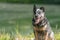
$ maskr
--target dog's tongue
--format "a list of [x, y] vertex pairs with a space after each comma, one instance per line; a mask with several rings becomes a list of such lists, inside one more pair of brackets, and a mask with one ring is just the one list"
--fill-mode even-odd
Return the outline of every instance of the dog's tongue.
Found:
[[41, 19], [36, 18], [35, 23], [36, 24], [38, 24], [40, 20]]

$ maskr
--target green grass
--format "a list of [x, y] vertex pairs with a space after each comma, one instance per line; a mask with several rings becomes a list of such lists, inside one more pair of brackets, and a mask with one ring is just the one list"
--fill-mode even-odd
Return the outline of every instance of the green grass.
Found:
[[[19, 33], [22, 35], [20, 36], [27, 36], [31, 34], [32, 33], [33, 33], [32, 19], [33, 13], [33, 5], [31, 4], [12, 4], [4, 3], [0, 3], [0, 34], [4, 35], [5, 33], [7, 35], [6, 33], [10, 34], [9, 35], [13, 35], [13, 36]], [[44, 6], [46, 10], [46, 15], [50, 23], [53, 30], [56, 34], [57, 35], [58, 35], [58, 34], [60, 31], [60, 5], [36, 5], [40, 7], [40, 6]], [[57, 28], [56, 26], [57, 24]], [[59, 35], [60, 35], [60, 34], [59, 33]], [[57, 37], [57, 36], [56, 36], [56, 37]]]

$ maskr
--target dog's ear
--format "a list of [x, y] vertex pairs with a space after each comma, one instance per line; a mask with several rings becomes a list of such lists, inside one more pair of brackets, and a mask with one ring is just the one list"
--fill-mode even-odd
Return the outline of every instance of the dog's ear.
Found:
[[33, 8], [33, 12], [36, 13], [36, 5], [34, 4]]
[[40, 7], [41, 11], [42, 9], [44, 13], [45, 12], [45, 8], [44, 7]]

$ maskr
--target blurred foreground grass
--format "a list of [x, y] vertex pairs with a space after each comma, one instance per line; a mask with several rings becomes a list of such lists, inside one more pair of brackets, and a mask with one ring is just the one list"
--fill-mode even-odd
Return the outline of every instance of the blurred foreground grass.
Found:
[[[8, 34], [0, 34], [0, 40], [34, 40], [34, 34], [33, 33], [27, 36], [22, 36], [21, 34], [17, 34], [13, 36], [7, 33]], [[55, 38], [56, 40], [60, 40], [60, 33], [56, 34], [55, 33]]]

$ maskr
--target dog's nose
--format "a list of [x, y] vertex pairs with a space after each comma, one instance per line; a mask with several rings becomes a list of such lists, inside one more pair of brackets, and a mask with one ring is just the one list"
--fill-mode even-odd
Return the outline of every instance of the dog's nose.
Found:
[[35, 17], [37, 18], [36, 14]]

